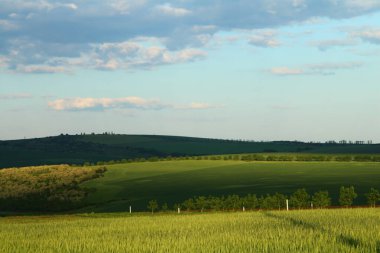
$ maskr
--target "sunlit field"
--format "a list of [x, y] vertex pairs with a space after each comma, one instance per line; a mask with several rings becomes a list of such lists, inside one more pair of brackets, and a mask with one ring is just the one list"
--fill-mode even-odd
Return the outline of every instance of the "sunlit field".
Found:
[[320, 190], [327, 190], [332, 198], [334, 205], [338, 205], [339, 187], [353, 185], [359, 196], [355, 201], [354, 205], [367, 205], [365, 195], [371, 187], [378, 189], [380, 185], [380, 163], [366, 162], [286, 162], [282, 161], [262, 162], [186, 160], [184, 161], [170, 161], [134, 163], [107, 165], [107, 171], [103, 177], [84, 182], [81, 187], [96, 189], [90, 193], [85, 200], [86, 204], [92, 206], [85, 211], [107, 212], [128, 211], [130, 205], [137, 211], [147, 211], [147, 203], [154, 198], [161, 205], [168, 202], [170, 208], [176, 203], [180, 203], [189, 198], [196, 196], [220, 196], [232, 194], [243, 196], [249, 194], [266, 195], [278, 192], [290, 196], [295, 190], [305, 187], [310, 194]]
[[325, 210], [254, 212], [191, 214], [141, 214], [137, 215], [123, 214], [92, 214], [57, 216], [23, 217], [6, 217], [0, 218], [0, 252], [6, 253], [29, 252], [139, 252], [286, 252], [380, 252], [380, 209], [343, 209], [341, 210]]

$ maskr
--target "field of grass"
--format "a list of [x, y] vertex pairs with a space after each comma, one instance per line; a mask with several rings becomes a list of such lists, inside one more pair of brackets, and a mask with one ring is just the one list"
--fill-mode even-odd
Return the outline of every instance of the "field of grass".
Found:
[[344, 210], [323, 210], [255, 212], [196, 214], [162, 214], [148, 215], [110, 214], [22, 217], [6, 217], [0, 218], [0, 252], [5, 253], [43, 252], [84, 253], [127, 252], [131, 253], [154, 252], [223, 252], [228, 253], [239, 252], [332, 252], [336, 253], [341, 252], [380, 252], [380, 209], [346, 209]]
[[289, 195], [299, 188], [306, 188], [311, 194], [319, 190], [328, 190], [333, 200], [333, 204], [337, 205], [339, 190], [340, 186], [354, 186], [359, 196], [354, 204], [366, 205], [364, 194], [372, 187], [380, 189], [380, 163], [334, 162], [253, 162], [231, 161], [183, 160], [185, 161], [171, 161], [121, 164], [107, 166], [107, 171], [104, 177], [89, 181], [82, 184], [83, 187], [97, 189], [84, 200], [89, 206], [82, 211], [110, 212], [127, 211], [130, 205], [136, 210], [146, 210], [148, 201], [154, 199], [158, 200], [159, 204], [168, 203], [170, 207], [174, 204], [195, 196], [206, 196], [210, 195], [219, 196], [231, 194], [245, 195], [250, 194], [264, 195], [278, 192]]

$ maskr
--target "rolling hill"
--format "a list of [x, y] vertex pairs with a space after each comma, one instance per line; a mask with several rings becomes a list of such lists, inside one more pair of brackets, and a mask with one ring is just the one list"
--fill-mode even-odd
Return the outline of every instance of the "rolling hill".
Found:
[[149, 135], [129, 135], [107, 134], [93, 134], [89, 135], [63, 135], [41, 138], [4, 141], [0, 141], [0, 168], [37, 165], [54, 164], [82, 164], [86, 162], [95, 163], [99, 161], [105, 161], [126, 159], [156, 157], [177, 156], [212, 155], [221, 154], [264, 153], [284, 152], [289, 153], [295, 152], [300, 153], [341, 154], [347, 153], [354, 154], [371, 154], [380, 153], [380, 144], [364, 144], [360, 145], [354, 144], [336, 144], [314, 143], [306, 143], [294, 141], [254, 142], [231, 140], [225, 140], [201, 138], [171, 136]]

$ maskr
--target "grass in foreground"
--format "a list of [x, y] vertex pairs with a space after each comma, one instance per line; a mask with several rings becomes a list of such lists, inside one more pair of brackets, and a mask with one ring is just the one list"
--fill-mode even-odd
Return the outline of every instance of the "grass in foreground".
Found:
[[0, 252], [6, 253], [31, 252], [76, 252], [80, 253], [89, 252], [140, 252], [240, 252], [380, 252], [380, 209], [348, 209], [346, 210], [317, 210], [284, 212], [258, 212], [199, 214], [190, 215], [176, 214], [131, 216], [127, 214], [99, 214], [84, 216], [74, 215], [70, 216], [18, 217], [0, 218]]

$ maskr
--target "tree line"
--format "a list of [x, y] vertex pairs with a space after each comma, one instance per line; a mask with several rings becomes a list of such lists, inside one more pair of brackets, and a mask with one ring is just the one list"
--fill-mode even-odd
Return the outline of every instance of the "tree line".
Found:
[[[327, 208], [331, 206], [332, 202], [330, 197], [328, 191], [319, 191], [311, 195], [304, 188], [297, 190], [289, 196], [280, 193], [270, 194], [258, 197], [252, 193], [242, 197], [236, 194], [221, 197], [213, 196], [199, 196], [188, 199], [179, 204], [175, 204], [172, 208], [175, 210], [179, 209], [189, 211], [226, 211], [249, 210], [283, 210], [287, 208], [287, 200], [289, 209]], [[353, 186], [346, 187], [342, 186], [339, 191], [339, 205], [343, 207], [351, 207], [358, 196]], [[371, 188], [369, 192], [365, 194], [369, 206], [375, 207], [380, 200], [380, 193], [378, 189]], [[157, 210], [168, 211], [169, 207], [165, 202], [161, 207], [157, 201], [158, 200], [150, 200], [147, 207], [152, 213]]]
[[332, 161], [339, 162], [380, 162], [380, 155], [332, 155], [328, 154], [324, 155], [316, 154], [236, 154], [232, 155], [218, 155], [196, 156], [179, 156], [157, 157], [144, 158], [126, 159], [106, 161], [100, 161], [96, 163], [85, 162], [83, 165], [85, 166], [96, 165], [102, 166], [103, 165], [108, 165], [124, 163], [149, 162], [169, 161], [184, 160], [208, 160], [245, 161], [249, 162], [254, 161], [285, 161], [292, 162], [290, 161], [309, 162], [328, 162]]

